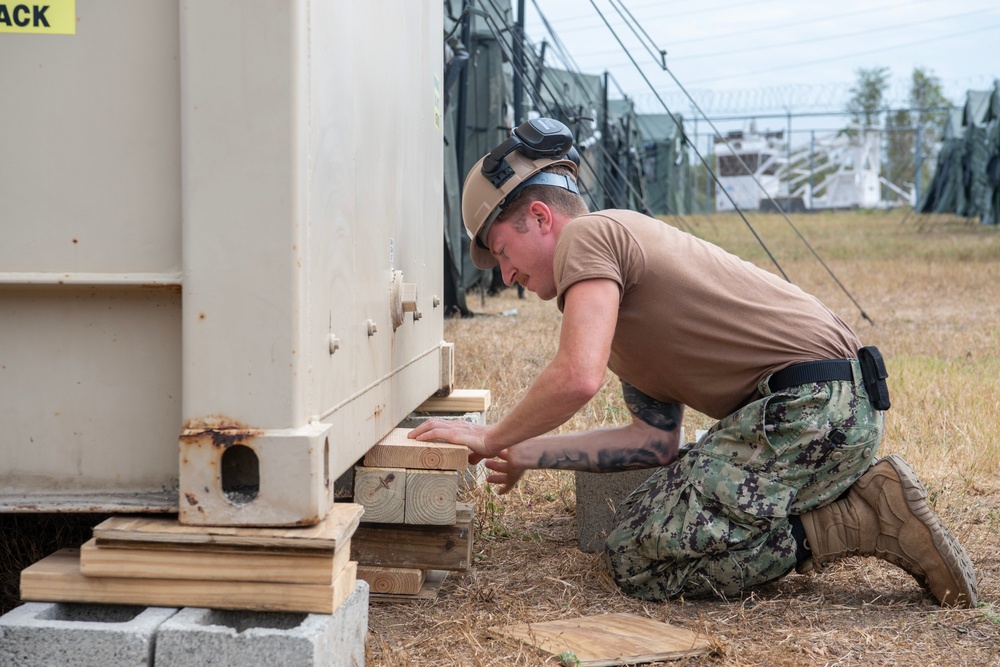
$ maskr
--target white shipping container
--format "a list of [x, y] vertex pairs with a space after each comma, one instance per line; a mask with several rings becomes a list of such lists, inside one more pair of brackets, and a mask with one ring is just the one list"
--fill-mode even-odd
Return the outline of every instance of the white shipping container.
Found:
[[438, 0], [332, 1], [324, 0], [77, 0], [75, 35], [0, 34], [0, 370], [0, 511], [179, 512], [183, 522], [240, 525], [313, 524], [330, 509], [334, 480], [442, 384], [442, 263], [441, 4]]

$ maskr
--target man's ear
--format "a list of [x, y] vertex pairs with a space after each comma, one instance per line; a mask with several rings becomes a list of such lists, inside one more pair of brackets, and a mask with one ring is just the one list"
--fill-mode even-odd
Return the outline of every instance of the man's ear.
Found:
[[551, 230], [553, 222], [553, 214], [550, 208], [543, 202], [535, 200], [528, 206], [528, 212], [532, 219], [539, 227], [543, 234], [547, 234]]

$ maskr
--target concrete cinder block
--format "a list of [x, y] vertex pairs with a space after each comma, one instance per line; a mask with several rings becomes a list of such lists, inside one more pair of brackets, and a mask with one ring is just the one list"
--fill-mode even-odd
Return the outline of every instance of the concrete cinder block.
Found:
[[612, 473], [595, 473], [575, 472], [576, 508], [576, 516], [578, 535], [578, 546], [581, 551], [590, 553], [603, 551], [607, 537], [613, 526], [614, 513], [618, 506], [628, 495], [651, 475], [654, 469], [645, 469]]
[[24, 667], [63, 667], [70, 664], [79, 667], [153, 667], [154, 636], [159, 627], [178, 611], [173, 608], [114, 605], [28, 602], [0, 617], [0, 665]]
[[294, 665], [298, 667], [365, 667], [365, 639], [367, 631], [369, 595], [368, 583], [358, 580], [354, 593], [332, 615], [210, 610], [201, 608], [184, 608], [160, 627], [156, 640], [155, 667], [198, 667], [239, 665], [243, 667], [272, 667], [276, 665]]
[[[615, 473], [593, 473], [575, 472], [576, 505], [576, 515], [578, 534], [578, 546], [581, 551], [590, 553], [603, 551], [607, 537], [613, 528], [613, 518], [619, 504], [634, 490], [647, 480], [655, 469], [645, 469]], [[685, 432], [682, 426], [680, 433], [681, 448], [680, 457], [696, 443], [685, 443]], [[699, 428], [695, 433], [698, 442], [708, 432]]]

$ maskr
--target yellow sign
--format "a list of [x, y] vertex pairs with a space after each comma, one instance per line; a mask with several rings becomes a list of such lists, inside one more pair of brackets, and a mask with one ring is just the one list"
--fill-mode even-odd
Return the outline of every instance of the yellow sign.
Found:
[[66, 34], [76, 34], [76, 21], [75, 0], [48, 0], [48, 2], [40, 3], [14, 2], [0, 2], [0, 33]]

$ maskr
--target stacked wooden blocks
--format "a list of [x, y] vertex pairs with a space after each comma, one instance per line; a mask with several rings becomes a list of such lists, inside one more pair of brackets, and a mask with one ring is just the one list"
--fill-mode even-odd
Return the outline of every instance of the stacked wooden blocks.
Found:
[[75, 602], [332, 614], [355, 590], [357, 563], [350, 560], [351, 540], [364, 510], [354, 503], [337, 503], [320, 524], [306, 528], [253, 528], [186, 526], [169, 517], [113, 517], [94, 527], [93, 538], [79, 550], [61, 550], [25, 569], [21, 576], [21, 598], [26, 601]]
[[352, 545], [352, 555], [359, 563], [358, 576], [370, 584], [372, 600], [397, 599], [390, 596], [431, 596], [448, 570], [468, 570], [471, 559], [473, 514], [471, 505], [458, 503], [459, 472], [468, 466], [468, 449], [464, 446], [416, 441], [407, 438], [410, 429], [397, 428], [371, 449], [354, 471], [354, 502], [364, 507], [364, 514]]

